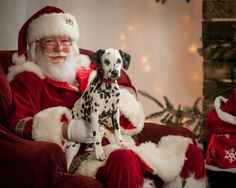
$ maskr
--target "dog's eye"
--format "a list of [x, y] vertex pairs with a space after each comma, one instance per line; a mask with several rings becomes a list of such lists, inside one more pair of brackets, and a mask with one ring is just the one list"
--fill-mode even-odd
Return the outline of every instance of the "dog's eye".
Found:
[[108, 65], [110, 64], [110, 61], [106, 59], [104, 62], [107, 66]]
[[121, 63], [121, 59], [117, 59], [117, 63], [120, 64]]

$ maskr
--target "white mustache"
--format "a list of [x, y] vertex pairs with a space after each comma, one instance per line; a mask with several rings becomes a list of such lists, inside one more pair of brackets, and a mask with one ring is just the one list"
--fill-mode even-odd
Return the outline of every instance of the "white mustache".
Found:
[[54, 52], [50, 53], [46, 53], [47, 56], [50, 57], [67, 57], [68, 55], [68, 53], [62, 52]]

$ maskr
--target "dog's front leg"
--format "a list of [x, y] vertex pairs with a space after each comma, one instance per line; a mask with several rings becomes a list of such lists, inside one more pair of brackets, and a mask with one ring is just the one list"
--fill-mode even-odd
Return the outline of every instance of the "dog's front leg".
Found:
[[99, 160], [105, 160], [105, 157], [106, 159], [105, 153], [102, 147], [101, 141], [102, 141], [101, 135], [99, 131], [98, 114], [91, 114], [91, 121], [93, 133], [94, 144], [96, 159]]
[[119, 122], [120, 118], [120, 113], [118, 109], [117, 109], [113, 115], [112, 118], [112, 123], [113, 125], [115, 138], [116, 142], [119, 146], [123, 146], [123, 142], [121, 134], [120, 125], [120, 120]]

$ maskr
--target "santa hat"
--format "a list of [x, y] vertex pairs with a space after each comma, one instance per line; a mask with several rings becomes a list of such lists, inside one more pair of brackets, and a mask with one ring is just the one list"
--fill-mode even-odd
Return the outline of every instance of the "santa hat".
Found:
[[235, 109], [236, 103], [236, 88], [234, 88], [231, 93], [230, 97], [227, 99], [222, 96], [219, 96], [215, 98], [214, 102], [214, 106], [217, 114], [219, 118], [223, 121], [231, 124], [236, 125], [236, 107]]
[[22, 27], [19, 33], [18, 40], [18, 54], [19, 56], [26, 53], [27, 49], [27, 44], [29, 44], [34, 42], [44, 37], [56, 35], [65, 35], [70, 37], [72, 41], [73, 41], [77, 43], [79, 38], [79, 35], [78, 24], [75, 18], [75, 17], [70, 14], [66, 13], [62, 10], [56, 7], [48, 6], [46, 6], [40, 10], [30, 17]]

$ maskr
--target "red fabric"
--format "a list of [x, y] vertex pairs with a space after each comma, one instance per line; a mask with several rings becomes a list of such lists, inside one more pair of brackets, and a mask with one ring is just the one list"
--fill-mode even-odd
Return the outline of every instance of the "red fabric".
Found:
[[137, 135], [139, 141], [142, 142], [152, 141], [152, 142], [157, 144], [162, 137], [168, 135], [166, 134], [173, 135], [180, 135], [182, 136], [191, 138], [194, 144], [196, 145], [196, 143], [194, 135], [190, 130], [183, 127], [171, 126], [164, 125], [160, 125], [155, 123], [145, 123], [145, 125], [141, 133], [142, 134]]
[[[206, 163], [210, 165], [216, 166], [220, 168], [236, 168], [236, 125], [233, 125], [229, 123], [225, 122], [219, 118], [214, 108], [207, 114], [206, 121], [206, 140], [208, 145], [207, 148]], [[232, 116], [236, 116], [236, 112], [235, 108], [236, 104], [236, 89], [233, 89], [229, 98], [227, 102], [221, 104], [221, 110], [228, 113], [234, 115]]]
[[206, 118], [206, 126], [207, 132], [211, 133], [224, 134], [228, 133], [232, 134], [236, 134], [236, 125], [233, 125], [229, 123], [225, 122], [220, 119], [219, 118], [214, 108], [213, 110], [209, 111]]
[[210, 165], [216, 166], [220, 168], [236, 168], [236, 134], [212, 134], [210, 138], [210, 140], [208, 144], [206, 159], [206, 163]]
[[190, 176], [194, 173], [196, 179], [202, 179], [206, 177], [206, 172], [204, 164], [204, 159], [201, 152], [199, 148], [192, 144], [190, 144], [188, 148], [185, 156], [186, 158], [184, 165], [181, 172], [181, 177], [185, 179], [186, 178]]
[[[26, 138], [31, 138], [32, 124], [32, 120], [36, 114], [44, 109], [57, 106], [65, 106], [69, 108], [73, 106], [75, 101], [82, 95], [74, 90], [65, 83], [61, 82], [57, 82], [47, 79], [42, 80], [36, 75], [32, 73], [28, 72], [22, 72], [16, 76], [14, 80], [10, 84], [12, 89], [14, 102], [14, 111], [9, 121], [9, 127], [18, 134], [22, 134]], [[19, 133], [19, 124], [18, 124], [20, 120], [26, 120], [26, 123], [22, 129], [23, 130]]]
[[140, 158], [133, 152], [129, 150], [125, 150], [119, 149], [121, 150], [116, 150], [110, 154], [105, 166], [101, 167], [98, 171], [96, 177], [99, 180], [107, 182], [107, 187], [112, 188], [136, 188], [140, 186], [141, 187], [143, 183], [143, 175], [146, 169], [145, 170], [146, 167], [143, 162], [141, 162]]
[[28, 188], [45, 188], [49, 187], [60, 188], [70, 188], [74, 187], [89, 188], [99, 188], [103, 187], [101, 183], [97, 181], [90, 178], [79, 175], [75, 177], [67, 173], [66, 166], [66, 161], [63, 152], [60, 147], [56, 144], [45, 142], [35, 142], [26, 140], [19, 137], [13, 134], [7, 130], [0, 124], [0, 167], [1, 187], [8, 188], [17, 188], [21, 187]]
[[0, 123], [5, 124], [8, 122], [6, 121], [9, 117], [12, 111], [12, 95], [8, 80], [7, 79], [5, 74], [1, 68], [0, 71]]

